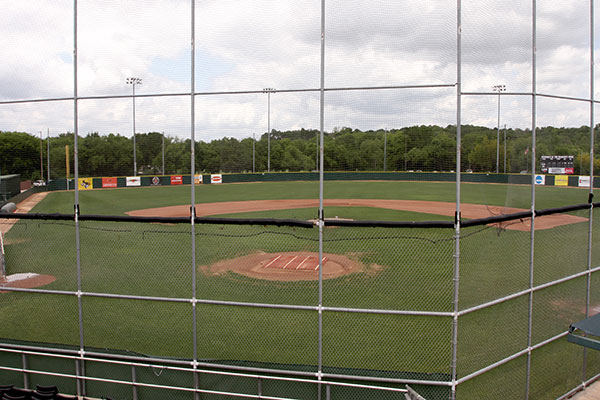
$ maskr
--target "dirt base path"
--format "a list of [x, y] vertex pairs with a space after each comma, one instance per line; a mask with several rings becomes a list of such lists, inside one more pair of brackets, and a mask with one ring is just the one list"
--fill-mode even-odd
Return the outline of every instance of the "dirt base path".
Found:
[[[47, 285], [55, 281], [55, 277], [51, 275], [43, 275], [32, 273], [19, 273], [2, 277], [0, 273], [0, 287], [29, 288], [34, 288]], [[49, 192], [40, 192], [32, 195], [18, 204], [15, 212], [20, 213], [27, 213], [43, 199], [47, 196]], [[18, 220], [19, 219], [0, 219], [0, 231], [3, 235], [7, 233]], [[0, 293], [9, 293], [6, 291], [0, 291]]]
[[[17, 204], [17, 208], [15, 212], [20, 213], [28, 213], [36, 205], [43, 199], [47, 196], [49, 192], [39, 192], [32, 195], [26, 199], [21, 202]], [[18, 219], [0, 219], [0, 232], [5, 235], [18, 220]]]
[[[319, 203], [318, 199], [287, 199], [283, 200], [261, 200], [208, 203], [201, 203], [196, 205], [196, 213], [198, 217], [213, 215], [260, 211], [318, 207]], [[323, 205], [327, 207], [371, 207], [414, 212], [436, 215], [453, 216], [456, 208], [455, 203], [447, 202], [400, 200], [365, 199], [326, 199]], [[526, 211], [525, 209], [462, 203], [461, 207], [462, 217], [469, 219], [474, 219]], [[535, 230], [548, 229], [564, 225], [587, 221], [586, 218], [565, 214], [556, 214], [546, 216], [536, 217]], [[133, 216], [189, 216], [189, 205], [163, 207], [145, 209], [126, 212]], [[529, 231], [531, 224], [530, 217], [520, 220], [506, 223], [500, 227], [512, 230]]]

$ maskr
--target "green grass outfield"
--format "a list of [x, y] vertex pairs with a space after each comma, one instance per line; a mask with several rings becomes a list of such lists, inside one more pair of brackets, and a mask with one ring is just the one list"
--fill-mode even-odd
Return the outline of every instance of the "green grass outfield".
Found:
[[[323, 251], [350, 255], [366, 264], [384, 266], [323, 282], [324, 306], [452, 312], [454, 255], [453, 229], [344, 228], [325, 228]], [[192, 297], [191, 229], [190, 225], [96, 222], [80, 223], [82, 291], [177, 298]], [[332, 312], [323, 313], [323, 363], [326, 371], [397, 377], [438, 378], [450, 374], [452, 318]], [[228, 362], [242, 361], [292, 369], [315, 370], [317, 363], [318, 316], [317, 312], [220, 305], [197, 305], [198, 358]], [[84, 345], [151, 355], [192, 359], [192, 306], [188, 303], [114, 299], [83, 296]], [[528, 288], [530, 232], [502, 231], [489, 227], [475, 227], [462, 230], [461, 251], [460, 305], [463, 309]], [[459, 318], [458, 370], [461, 377], [527, 347], [528, 297], [522, 297]], [[34, 272], [53, 275], [58, 279], [46, 289], [77, 291], [75, 232], [73, 223], [21, 221], [6, 236], [7, 273]], [[0, 296], [0, 338], [70, 345], [80, 345], [76, 296], [9, 293]], [[318, 229], [262, 226], [196, 225], [196, 266], [255, 252], [318, 251]], [[196, 275], [198, 299], [314, 306], [318, 304], [318, 282], [274, 282], [250, 278], [230, 272], [217, 276]], [[536, 232], [535, 284], [547, 282], [587, 269], [587, 222]], [[81, 213], [121, 215], [131, 210], [189, 203], [190, 186], [80, 191]], [[585, 277], [539, 292], [534, 303], [534, 344], [567, 330], [569, 323], [581, 318], [585, 299]], [[325, 182], [325, 198], [365, 198], [455, 201], [454, 183], [413, 182]], [[318, 197], [318, 182], [279, 182], [275, 183], [203, 185], [196, 188], [196, 203], [227, 201]], [[532, 194], [527, 186], [465, 184], [461, 186], [463, 202], [527, 208]], [[448, 220], [449, 217], [363, 207], [351, 208], [327, 207], [325, 216], [378, 220]], [[587, 191], [573, 188], [536, 187], [537, 209], [587, 202]], [[31, 211], [72, 213], [73, 192], [52, 192]], [[240, 217], [315, 218], [316, 208], [223, 215]], [[470, 398], [479, 390], [476, 383], [494, 379], [494, 371], [464, 385], [464, 398]], [[564, 359], [578, 349], [566, 343], [553, 352]], [[546, 398], [548, 387], [537, 388], [533, 398]], [[600, 264], [600, 248], [595, 244], [594, 266]], [[564, 371], [549, 371], [559, 380]], [[600, 231], [600, 221], [594, 221], [594, 232]], [[525, 378], [521, 368], [515, 379]]]

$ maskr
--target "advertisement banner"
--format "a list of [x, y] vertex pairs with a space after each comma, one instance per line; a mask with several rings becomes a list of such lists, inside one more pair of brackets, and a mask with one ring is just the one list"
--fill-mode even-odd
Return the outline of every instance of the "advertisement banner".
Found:
[[195, 174], [194, 177], [194, 183], [197, 184], [201, 184], [203, 183], [203, 179], [201, 174]]
[[151, 181], [151, 184], [154, 186], [160, 185], [160, 178], [158, 176], [154, 176]]
[[116, 188], [117, 186], [117, 178], [115, 177], [103, 177], [102, 180], [102, 188]]
[[141, 178], [139, 177], [126, 177], [126, 186], [141, 186]]
[[92, 178], [79, 178], [78, 180], [78, 184], [79, 190], [89, 190], [93, 189], [93, 182]]
[[535, 184], [538, 185], [545, 185], [545, 175], [535, 175]]
[[222, 183], [222, 174], [212, 174], [211, 177], [211, 184], [218, 184]]
[[564, 175], [559, 175], [561, 176], [555, 176], [555, 186], [568, 186], [568, 176]]
[[579, 176], [578, 181], [578, 186], [581, 187], [590, 187], [590, 183], [591, 181], [590, 176]]
[[171, 185], [180, 185], [183, 183], [183, 179], [181, 175], [170, 176], [170, 181]]

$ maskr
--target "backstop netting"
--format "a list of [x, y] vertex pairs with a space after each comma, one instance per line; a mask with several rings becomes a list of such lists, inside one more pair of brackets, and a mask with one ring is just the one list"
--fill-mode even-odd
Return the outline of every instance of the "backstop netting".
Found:
[[57, 385], [62, 393], [118, 399], [212, 399], [235, 398], [304, 399], [398, 399], [416, 393], [426, 399], [566, 398], [595, 381], [600, 373], [600, 355], [567, 341], [570, 324], [599, 313], [600, 270], [594, 172], [598, 166], [596, 47], [597, 2], [536, 0], [516, 2], [474, 1], [283, 1], [279, 0], [102, 2], [94, 0], [61, 1], [5, 4], [0, 31], [5, 39], [0, 88], [0, 205], [16, 203], [16, 213], [0, 214], [0, 262], [5, 271], [0, 290], [0, 383], [33, 390], [38, 385]]

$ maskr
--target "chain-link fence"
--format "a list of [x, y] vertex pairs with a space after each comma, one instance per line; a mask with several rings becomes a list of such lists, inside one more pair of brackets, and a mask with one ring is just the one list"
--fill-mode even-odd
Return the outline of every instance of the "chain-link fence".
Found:
[[600, 225], [593, 200], [598, 147], [596, 124], [596, 1], [418, 1], [281, 0], [102, 2], [91, 0], [57, 0], [6, 5], [0, 30], [5, 40], [0, 82], [0, 238], [4, 271], [0, 279], [0, 383], [33, 390], [38, 385], [57, 385], [63, 393], [118, 399], [389, 399], [447, 399], [566, 398], [600, 377], [600, 355], [567, 342], [569, 324], [600, 312], [600, 252], [596, 239]]

